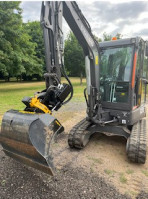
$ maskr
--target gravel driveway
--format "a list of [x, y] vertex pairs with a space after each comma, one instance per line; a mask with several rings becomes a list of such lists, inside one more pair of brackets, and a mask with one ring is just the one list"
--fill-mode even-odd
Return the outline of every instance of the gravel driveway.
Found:
[[[47, 199], [45, 198], [52, 199], [112, 199], [122, 199], [131, 198], [127, 193], [126, 195], [122, 194], [113, 186], [112, 182], [100, 175], [101, 174], [97, 175], [94, 173], [77, 165], [74, 167], [65, 159], [66, 164], [61, 167], [57, 172], [55, 176], [53, 177], [47, 175], [34, 169], [25, 166], [8, 157], [3, 153], [1, 145], [0, 146], [0, 199]], [[132, 197], [139, 199], [148, 199], [148, 193], [141, 192], [138, 196]], [[85, 103], [77, 109], [73, 106], [73, 111], [78, 111], [81, 109], [85, 110]], [[75, 153], [80, 153], [79, 159], [83, 160], [81, 158], [83, 153], [81, 151], [79, 152], [68, 153], [71, 157]], [[68, 120], [65, 120], [65, 126], [68, 122], [67, 129], [68, 132], [70, 127], [69, 124], [70, 124]], [[71, 106], [63, 108], [63, 111], [67, 111], [71, 110], [70, 107]], [[60, 113], [62, 119], [62, 110]], [[84, 152], [89, 151], [87, 148]], [[93, 142], [89, 147], [93, 146]], [[98, 165], [98, 168], [101, 167], [101, 165]], [[71, 118], [71, 124], [73, 123]], [[61, 140], [63, 145], [65, 146]]]

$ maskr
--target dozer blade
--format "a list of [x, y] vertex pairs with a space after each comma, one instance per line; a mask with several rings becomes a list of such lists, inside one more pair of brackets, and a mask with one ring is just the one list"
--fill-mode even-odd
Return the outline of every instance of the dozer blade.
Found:
[[52, 142], [57, 134], [61, 133], [64, 129], [62, 125], [54, 117], [49, 114], [35, 114], [23, 111], [9, 110], [4, 114], [2, 122], [0, 137], [0, 142], [6, 155], [7, 155], [25, 164], [42, 171], [51, 175], [53, 175], [55, 169], [53, 164], [53, 160], [51, 146]]

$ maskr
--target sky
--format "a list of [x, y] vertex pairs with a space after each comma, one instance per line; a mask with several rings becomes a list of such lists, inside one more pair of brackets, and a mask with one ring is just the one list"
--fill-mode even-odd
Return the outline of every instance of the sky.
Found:
[[[104, 37], [103, 36], [104, 31], [105, 32], [110, 35], [114, 36], [118, 33], [122, 33], [124, 39], [125, 38], [136, 36], [141, 36], [143, 39], [148, 40], [148, 1], [95, 1], [89, 0], [91, 1], [77, 1], [77, 3], [82, 12], [89, 23], [91, 27], [93, 33], [100, 38]], [[25, 22], [29, 21], [40, 20], [40, 18], [41, 2], [37, 1], [25, 1], [21, 3], [21, 6], [23, 10], [23, 21]], [[64, 19], [63, 22], [63, 27], [64, 37], [65, 39], [67, 35], [70, 30], [68, 26], [65, 21]]]

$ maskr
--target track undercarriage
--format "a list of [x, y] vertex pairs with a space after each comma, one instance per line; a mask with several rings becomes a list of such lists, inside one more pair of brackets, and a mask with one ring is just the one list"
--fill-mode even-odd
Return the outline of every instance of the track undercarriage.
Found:
[[126, 149], [127, 155], [130, 161], [137, 163], [141, 163], [144, 164], [146, 160], [146, 151], [147, 147], [146, 136], [146, 121], [147, 120], [143, 119], [141, 120], [135, 124], [133, 126], [130, 137], [128, 138], [127, 143]]
[[144, 164], [146, 160], [146, 150], [147, 146], [146, 139], [146, 120], [144, 119], [141, 120], [135, 124], [133, 126], [131, 132], [127, 127], [109, 125], [105, 126], [101, 126], [93, 124], [85, 119], [81, 121], [73, 127], [69, 134], [68, 141], [68, 143], [71, 148], [75, 148], [80, 149], [84, 148], [89, 141], [92, 134], [96, 133], [95, 132], [108, 134], [111, 135], [116, 135], [123, 136], [127, 139], [126, 150], [128, 159], [132, 162]]

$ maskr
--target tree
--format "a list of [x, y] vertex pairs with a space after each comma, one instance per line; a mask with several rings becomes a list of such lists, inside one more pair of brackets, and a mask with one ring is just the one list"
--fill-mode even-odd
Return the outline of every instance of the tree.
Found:
[[102, 39], [95, 35], [93, 35], [96, 41], [98, 42], [102, 42]]
[[113, 38], [112, 37], [111, 35], [107, 35], [107, 33], [105, 31], [103, 34], [103, 40], [105, 41], [109, 41]]
[[[11, 76], [12, 76], [14, 68], [13, 62], [14, 54], [13, 50], [16, 46], [15, 44], [19, 36], [19, 31], [17, 31], [21, 24], [21, 14], [22, 10], [19, 7], [20, 2], [6, 2], [2, 1], [4, 2], [0, 2], [0, 72], [1, 72], [3, 76], [7, 76], [9, 80], [10, 75]], [[14, 11], [15, 9], [15, 13]]]
[[18, 78], [19, 77], [21, 78], [23, 74], [30, 75], [37, 74], [42, 75], [42, 66], [39, 59], [36, 57], [35, 52], [35, 48], [36, 44], [31, 42], [30, 40], [31, 38], [27, 33], [22, 24], [22, 17], [21, 15], [22, 11], [20, 7], [20, 2], [2, 1], [4, 2], [0, 2], [0, 72], [1, 76], [6, 77], [8, 78], [8, 82], [10, 77], [14, 76]]
[[115, 37], [118, 39], [122, 39], [123, 35], [119, 33], [117, 33]]
[[[113, 36], [112, 35], [108, 35], [105, 31], [103, 34], [103, 39], [104, 41], [108, 41], [112, 40]], [[118, 39], [121, 39], [122, 38], [122, 34], [118, 33], [114, 36]]]
[[27, 32], [31, 38], [30, 41], [34, 43], [36, 43], [35, 49], [36, 55], [42, 62], [44, 66], [45, 64], [45, 49], [44, 47], [43, 32], [39, 21], [32, 21], [34, 22], [30, 22], [23, 24]]
[[37, 57], [36, 53], [35, 48], [37, 44], [32, 42], [31, 41], [31, 37], [26, 31], [25, 27], [22, 27], [22, 36], [19, 43], [21, 48], [21, 53], [23, 56], [21, 58], [21, 65], [23, 66], [25, 70], [22, 74], [25, 80], [31, 80], [35, 75], [39, 81], [43, 74], [43, 64], [42, 60]]
[[67, 72], [68, 72], [69, 76], [80, 77], [80, 84], [82, 84], [82, 79], [85, 74], [85, 59], [84, 55], [83, 50], [78, 41], [72, 32], [70, 32], [68, 36], [67, 40], [65, 40], [64, 56], [64, 60]]

